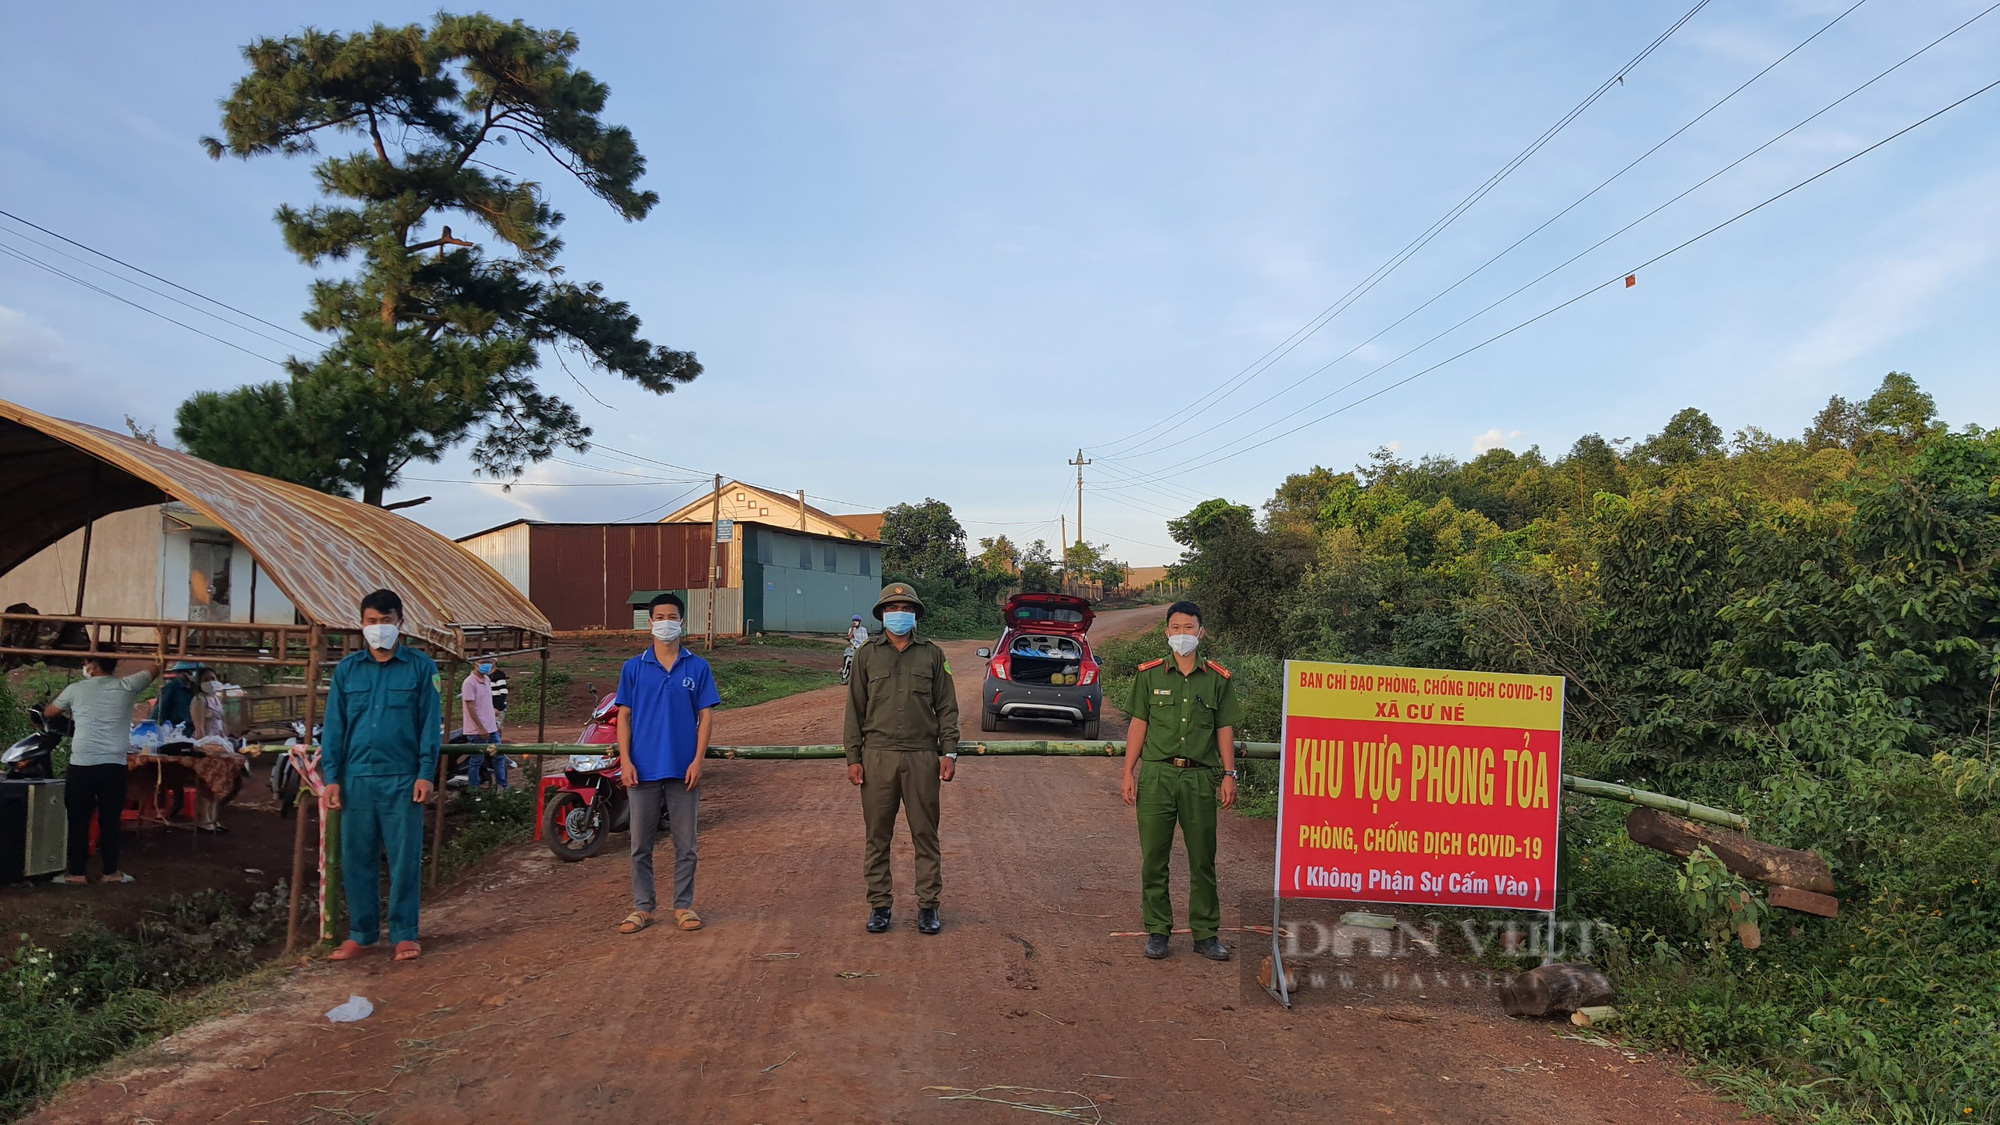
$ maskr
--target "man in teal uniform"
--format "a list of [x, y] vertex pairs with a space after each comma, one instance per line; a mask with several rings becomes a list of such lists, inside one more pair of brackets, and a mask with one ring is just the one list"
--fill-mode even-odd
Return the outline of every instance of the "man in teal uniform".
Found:
[[342, 809], [340, 849], [350, 926], [349, 937], [328, 958], [348, 961], [381, 938], [380, 869], [385, 850], [390, 874], [389, 933], [398, 962], [419, 957], [419, 886], [423, 841], [423, 807], [431, 798], [441, 740], [441, 704], [434, 660], [399, 643], [404, 608], [397, 593], [379, 589], [361, 600], [361, 622], [366, 648], [343, 659], [333, 670], [322, 737], [322, 762], [328, 807]]
[[1188, 916], [1195, 952], [1214, 961], [1232, 956], [1219, 940], [1220, 914], [1215, 870], [1217, 807], [1230, 808], [1235, 800], [1234, 733], [1242, 718], [1242, 707], [1226, 668], [1195, 656], [1203, 633], [1199, 608], [1191, 602], [1177, 602], [1168, 609], [1166, 632], [1171, 656], [1140, 665], [1125, 709], [1130, 718], [1121, 798], [1136, 807], [1142, 857], [1142, 902], [1148, 959], [1166, 958], [1173, 924], [1167, 877], [1175, 827], [1180, 827], [1190, 872]]

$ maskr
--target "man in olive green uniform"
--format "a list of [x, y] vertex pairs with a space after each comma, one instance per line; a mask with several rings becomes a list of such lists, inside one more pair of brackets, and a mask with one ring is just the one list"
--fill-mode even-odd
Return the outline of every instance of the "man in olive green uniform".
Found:
[[1171, 656], [1140, 665], [1125, 709], [1130, 718], [1122, 788], [1123, 801], [1136, 807], [1142, 859], [1142, 908], [1148, 938], [1144, 955], [1155, 960], [1167, 956], [1173, 917], [1167, 883], [1175, 825], [1179, 824], [1190, 870], [1189, 921], [1195, 952], [1212, 960], [1226, 960], [1232, 955], [1219, 941], [1220, 913], [1215, 870], [1217, 807], [1231, 807], [1235, 800], [1234, 733], [1242, 718], [1242, 707], [1226, 668], [1195, 656], [1202, 634], [1200, 611], [1192, 602], [1178, 602], [1169, 608], [1166, 630]]
[[904, 810], [915, 852], [918, 931], [929, 936], [940, 932], [941, 860], [938, 833], [941, 783], [953, 779], [959, 736], [956, 689], [944, 654], [938, 646], [913, 634], [916, 621], [925, 609], [916, 591], [906, 583], [892, 583], [882, 590], [873, 612], [885, 624], [881, 633], [857, 649], [849, 678], [844, 738], [849, 782], [860, 787], [866, 830], [864, 870], [871, 910], [865, 929], [874, 934], [890, 929], [893, 894], [889, 852], [899, 803]]

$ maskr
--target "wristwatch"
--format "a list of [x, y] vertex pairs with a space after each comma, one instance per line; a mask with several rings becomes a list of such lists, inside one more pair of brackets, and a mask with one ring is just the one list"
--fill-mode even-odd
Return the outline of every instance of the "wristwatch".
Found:
[[946, 758], [956, 761], [959, 756], [958, 752], [955, 751], [942, 755]]
[[1235, 769], [1227, 769], [1222, 771], [1222, 775], [1227, 778], [1234, 779], [1238, 778], [1238, 771]]

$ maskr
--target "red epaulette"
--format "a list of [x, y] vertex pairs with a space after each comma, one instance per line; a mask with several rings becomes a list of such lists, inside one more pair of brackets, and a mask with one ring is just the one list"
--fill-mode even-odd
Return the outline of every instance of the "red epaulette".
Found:
[[1232, 673], [1215, 661], [1211, 659], [1206, 659], [1205, 664], [1208, 668], [1226, 679], [1232, 677]]
[[1142, 672], [1163, 665], [1165, 662], [1164, 658], [1160, 658], [1138, 665], [1137, 670]]

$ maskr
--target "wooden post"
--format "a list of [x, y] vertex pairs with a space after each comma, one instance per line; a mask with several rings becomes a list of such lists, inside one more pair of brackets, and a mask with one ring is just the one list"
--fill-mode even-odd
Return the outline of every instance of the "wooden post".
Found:
[[804, 490], [800, 488], [797, 492], [799, 511], [799, 528], [802, 532], [808, 530], [806, 497]]
[[549, 668], [549, 647], [545, 642], [540, 655], [541, 669], [538, 685], [539, 698], [538, 705], [538, 743], [546, 742], [546, 724], [547, 687]]
[[[446, 776], [448, 756], [441, 745], [436, 786], [431, 859], [430, 885], [435, 888], [441, 876], [441, 855], [445, 812], [444, 783]], [[451, 662], [446, 684], [440, 690], [444, 698], [443, 715], [444, 732], [440, 739], [447, 745], [452, 725], [453, 709], [458, 697], [458, 678], [459, 662], [455, 657]]]
[[[301, 886], [304, 875], [308, 808], [317, 810], [318, 800], [299, 803], [295, 806], [296, 821], [286, 944], [285, 948], [287, 955], [296, 947], [301, 901]], [[304, 730], [301, 745], [316, 744], [312, 734], [320, 658], [321, 638], [318, 624], [309, 630], [305, 683]]]
[[711, 516], [711, 539], [708, 575], [707, 624], [707, 650], [712, 652], [716, 644], [716, 608], [719, 561], [719, 510], [722, 487], [722, 478], [720, 474], [715, 474]]
[[84, 613], [85, 595], [94, 528], [94, 518], [85, 524], [82, 546], [82, 560], [80, 564], [74, 615], [81, 617]]

